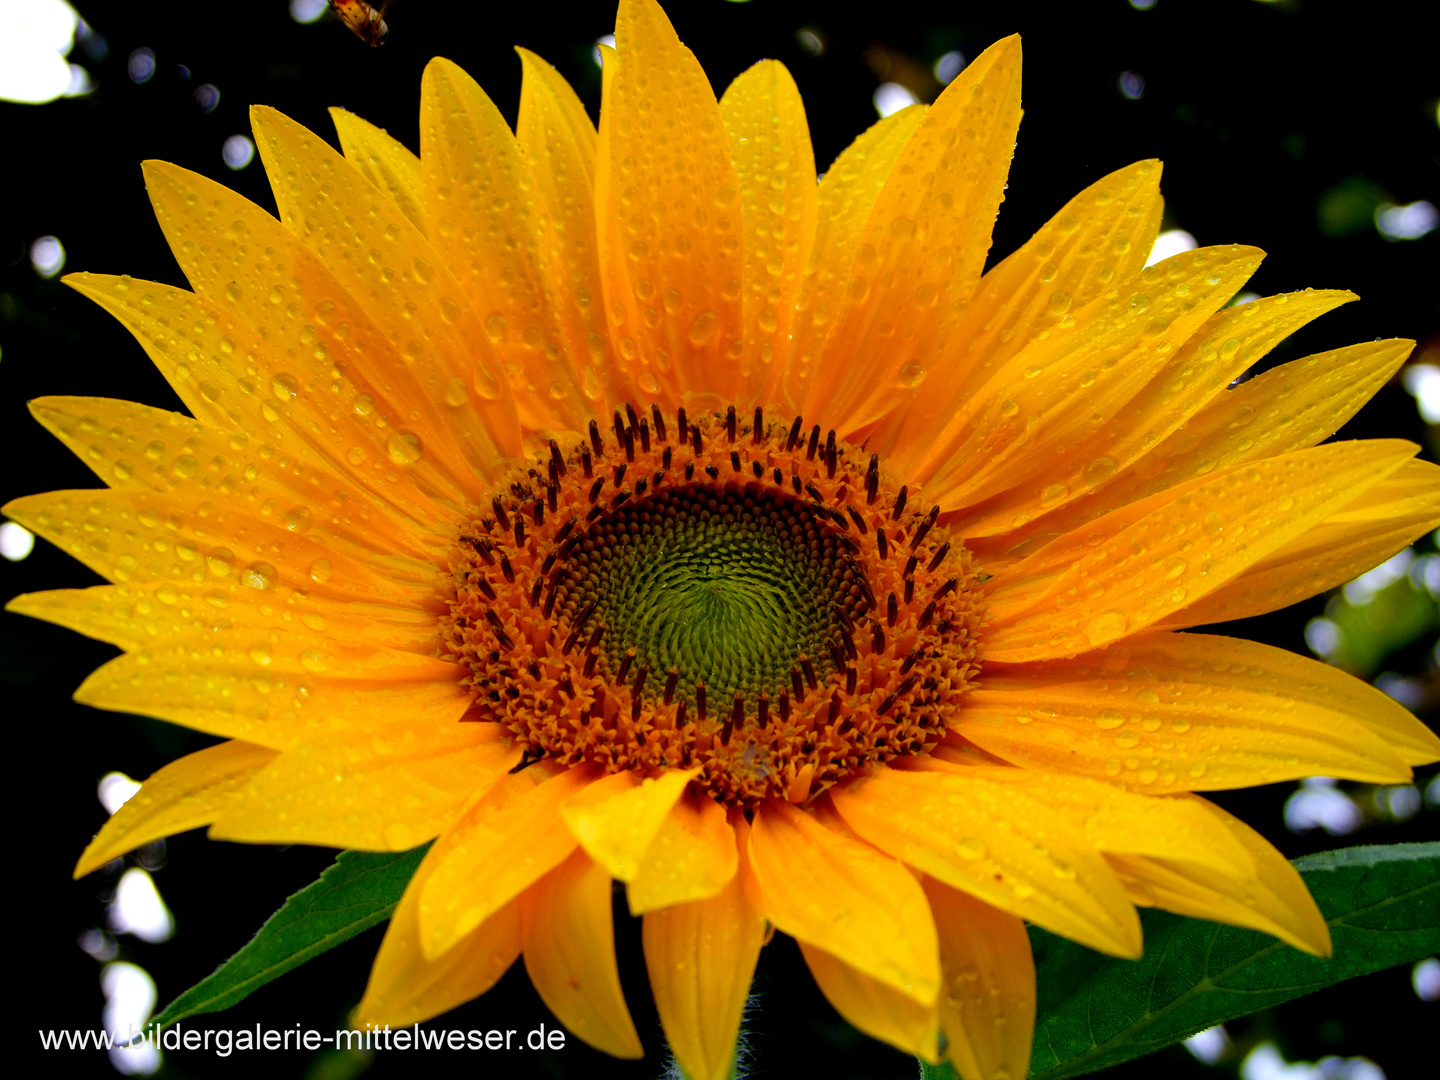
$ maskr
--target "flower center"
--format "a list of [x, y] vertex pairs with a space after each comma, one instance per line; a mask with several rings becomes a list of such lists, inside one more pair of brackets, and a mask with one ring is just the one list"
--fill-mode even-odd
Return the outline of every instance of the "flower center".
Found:
[[739, 424], [734, 410], [690, 421], [682, 408], [672, 434], [657, 406], [650, 417], [614, 415], [614, 442], [603, 439], [597, 426], [567, 454], [552, 440], [548, 460], [520, 469], [464, 531], [452, 560], [454, 587], [442, 632], [448, 657], [468, 666], [477, 701], [467, 719], [504, 723], [517, 737], [528, 761], [595, 762], [612, 771], [702, 767], [696, 782], [724, 801], [747, 807], [769, 796], [802, 802], [840, 780], [897, 755], [927, 752], [943, 736], [974, 673], [980, 602], [967, 552], [937, 524], [938, 507], [922, 513], [882, 480], [878, 460], [802, 424], [766, 426], [758, 408], [752, 425]]

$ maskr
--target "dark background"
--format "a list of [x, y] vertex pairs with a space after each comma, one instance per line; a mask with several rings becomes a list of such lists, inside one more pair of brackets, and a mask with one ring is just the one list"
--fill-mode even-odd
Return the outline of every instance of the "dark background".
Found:
[[[925, 100], [939, 92], [930, 65], [950, 48], [972, 57], [1003, 34], [1024, 34], [1026, 115], [993, 252], [1007, 254], [1084, 184], [1140, 157], [1164, 158], [1167, 220], [1208, 243], [1256, 243], [1271, 254], [1249, 287], [1264, 294], [1307, 287], [1350, 288], [1363, 296], [1276, 350], [1272, 362], [1375, 337], [1410, 336], [1438, 364], [1437, 232], [1414, 242], [1387, 242], [1370, 223], [1376, 202], [1440, 201], [1437, 78], [1427, 4], [1160, 0], [1147, 11], [1120, 0], [1068, 3], [833, 4], [772, 1], [674, 0], [669, 14], [720, 90], [755, 59], [778, 57], [792, 70], [807, 103], [819, 169], [877, 117], [870, 98], [880, 81], [906, 82]], [[300, 26], [282, 1], [75, 3], [108, 48], [73, 52], [97, 83], [93, 94], [34, 107], [0, 102], [5, 216], [0, 224], [0, 498], [98, 482], [29, 418], [23, 402], [46, 393], [85, 393], [180, 407], [138, 346], [98, 308], [32, 269], [27, 248], [36, 237], [54, 233], [67, 249], [66, 269], [121, 273], [184, 285], [144, 198], [139, 161], [157, 156], [217, 178], [273, 210], [260, 161], [236, 173], [221, 163], [221, 142], [248, 129], [246, 106], [267, 102], [333, 139], [325, 107], [341, 104], [416, 147], [420, 72], [431, 55], [447, 55], [472, 72], [513, 122], [521, 67], [509, 47], [522, 43], [556, 63], [596, 114], [600, 86], [590, 44], [614, 26], [610, 2], [498, 4], [395, 0], [387, 45], [371, 50], [330, 19]], [[10, 743], [9, 980], [22, 1012], [11, 1045], [29, 1057], [36, 1028], [92, 1028], [101, 1020], [100, 965], [75, 944], [79, 933], [103, 923], [114, 875], [69, 881], [74, 858], [105, 817], [94, 786], [111, 769], [139, 778], [211, 740], [158, 722], [83, 709], [69, 700], [74, 687], [113, 650], [65, 631], [7, 614], [0, 618], [0, 678]], [[241, 945], [286, 895], [313, 879], [332, 853], [211, 843], [198, 833], [174, 838], [155, 860], [155, 879], [180, 928], [172, 941], [151, 945], [122, 936], [119, 955], [148, 969], [165, 1003]], [[1178, 1048], [1114, 1071], [1125, 1076], [1234, 1076], [1243, 1052], [1261, 1038], [1275, 1039], [1288, 1060], [1365, 1054], [1394, 1078], [1435, 1076], [1435, 1007], [1414, 995], [1408, 966], [1360, 980], [1229, 1026], [1236, 1048], [1212, 1068]], [[613, 1063], [577, 1043], [550, 1055], [237, 1055], [225, 1061], [199, 1053], [169, 1053], [161, 1076], [304, 1076], [312, 1079], [449, 1074], [659, 1077], [664, 1057], [639, 955], [638, 924], [622, 914], [617, 931], [628, 998], [650, 1054], [642, 1063]], [[778, 938], [762, 955], [751, 1038], [755, 1076], [914, 1077], [915, 1062], [848, 1029], [813, 988], [793, 944]], [[212, 1025], [335, 1028], [357, 1000], [380, 934], [378, 928], [264, 989]], [[1399, 823], [1374, 810], [1369, 788], [1343, 785], [1367, 811], [1367, 828], [1345, 839], [1287, 832], [1280, 814], [1293, 783], [1219, 798], [1293, 856], [1338, 845], [1434, 838], [1435, 809]], [[445, 1028], [531, 1027], [551, 1020], [518, 967], [490, 994], [438, 1022]], [[0, 562], [0, 595], [92, 583], [90, 573], [42, 541], [24, 562]], [[1435, 445], [1399, 382], [1384, 389], [1344, 434], [1402, 436]], [[1434, 634], [1387, 646], [1382, 668], [1416, 679], [1422, 716], [1435, 723]], [[1303, 625], [1326, 607], [1323, 597], [1237, 628], [1244, 634], [1304, 653]], [[47, 1053], [33, 1071], [44, 1076], [115, 1076], [101, 1053]], [[127, 57], [140, 46], [153, 50], [158, 70], [144, 85], [127, 78]], [[204, 82], [220, 88], [219, 106], [206, 114], [191, 97]], [[1144, 96], [1129, 100], [1117, 87], [1123, 71], [1143, 76]], [[825, 44], [817, 57], [798, 44], [802, 26]]]

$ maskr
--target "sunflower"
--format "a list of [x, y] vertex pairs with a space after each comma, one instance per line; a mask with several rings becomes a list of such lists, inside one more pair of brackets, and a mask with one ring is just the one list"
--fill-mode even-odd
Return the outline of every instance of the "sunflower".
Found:
[[975, 1080], [1026, 1075], [1037, 998], [1026, 920], [1114, 956], [1140, 955], [1139, 904], [1259, 929], [1313, 954], [1329, 951], [1327, 927], [1291, 865], [1245, 825], [1194, 793], [1324, 774], [1392, 784], [1440, 756], [1440, 741], [1391, 699], [1333, 668], [1245, 640], [1176, 631], [1274, 610], [1357, 575], [1440, 522], [1440, 471], [1399, 440], [1322, 443], [1402, 364], [1411, 343], [1380, 340], [1307, 357], [1237, 382], [1272, 346], [1352, 295], [1311, 289], [1227, 307], [1262, 258], [1249, 246], [1204, 247], [1146, 267], [1161, 215], [1158, 162], [1125, 167], [1081, 192], [1018, 251], [983, 271], [1020, 117], [1020, 43], [1008, 38], [986, 51], [930, 105], [880, 120], [817, 180], [801, 99], [782, 65], [765, 60], [738, 77], [720, 100], [654, 0], [622, 0], [598, 132], [559, 74], [528, 51], [516, 133], [464, 71], [436, 59], [423, 76], [420, 157], [359, 118], [334, 110], [343, 154], [272, 109], [252, 113], [280, 220], [203, 177], [160, 162], [145, 167], [156, 214], [194, 291], [87, 273], [66, 279], [135, 334], [192, 414], [91, 397], [35, 401], [35, 416], [98, 472], [108, 488], [23, 497], [4, 509], [112, 582], [23, 596], [10, 606], [121, 647], [76, 693], [82, 703], [169, 720], [227, 740], [162, 768], [102, 829], [76, 867], [82, 875], [147, 841], [206, 824], [215, 838], [391, 851], [434, 841], [393, 916], [354, 1023], [406, 1026], [484, 993], [520, 955], [540, 996], [574, 1035], [622, 1058], [642, 1053], [613, 956], [612, 881], [623, 881], [668, 1042], [693, 1080], [727, 1077], [756, 958], [771, 928], [794, 936], [828, 1000], [859, 1029]]

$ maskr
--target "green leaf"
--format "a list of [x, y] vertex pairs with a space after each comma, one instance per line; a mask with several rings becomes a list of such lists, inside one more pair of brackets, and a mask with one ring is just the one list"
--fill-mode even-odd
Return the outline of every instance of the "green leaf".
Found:
[[1309, 956], [1264, 934], [1152, 910], [1142, 912], [1146, 954], [1138, 961], [1115, 960], [1032, 927], [1039, 995], [1031, 1074], [1034, 1080], [1058, 1080], [1104, 1068], [1160, 1049], [1216, 1024], [1303, 995], [1344, 980], [1419, 959], [1440, 950], [1440, 842], [1350, 848], [1307, 857], [1294, 862], [1330, 927], [1335, 952], [1329, 960]]
[[177, 997], [155, 1019], [157, 1030], [194, 1015], [227, 1009], [269, 982], [390, 917], [429, 845], [399, 853], [342, 852], [316, 881], [293, 895], [261, 926], [255, 937], [209, 976]]

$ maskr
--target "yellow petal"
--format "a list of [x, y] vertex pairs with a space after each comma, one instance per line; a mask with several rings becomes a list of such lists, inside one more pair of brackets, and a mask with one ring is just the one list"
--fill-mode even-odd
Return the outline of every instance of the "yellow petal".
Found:
[[1254, 642], [1210, 635], [1151, 633], [1069, 661], [1054, 661], [999, 670], [968, 697], [956, 730], [967, 739], [1019, 766], [1084, 773], [1155, 793], [1236, 788], [1320, 774], [1391, 783], [1408, 780], [1408, 762], [1420, 763], [1440, 757], [1440, 741], [1385, 694], [1328, 665]]
[[896, 410], [879, 423], [867, 444], [906, 476], [916, 473], [923, 462], [934, 462], [936, 449], [923, 433], [939, 429], [956, 402], [976, 391], [997, 365], [1014, 355], [1040, 333], [1052, 332], [1068, 311], [1086, 306], [1116, 281], [1124, 281], [1140, 270], [1157, 234], [1162, 203], [1159, 193], [1160, 162], [1148, 159], [1104, 176], [1072, 199], [1020, 249], [984, 275], [944, 358], [928, 366], [923, 379]]
[[601, 415], [623, 403], [610, 393], [611, 365], [597, 243], [595, 209], [595, 160], [597, 136], [594, 126], [574, 91], [551, 65], [526, 49], [517, 48], [524, 69], [516, 135], [522, 157], [528, 164], [549, 218], [540, 263], [550, 297], [551, 314], [558, 322], [582, 397], [564, 404], [567, 414], [591, 408]]
[[860, 1031], [931, 1063], [939, 1061], [938, 1043], [939, 1025], [937, 1005], [933, 1002], [926, 1005], [859, 971], [823, 950], [802, 941], [800, 947], [811, 973], [827, 999], [846, 1020]]
[[546, 779], [537, 765], [502, 778], [471, 804], [439, 840], [427, 859], [435, 862], [419, 898], [420, 941], [426, 957], [437, 958], [569, 856], [577, 844], [560, 817], [560, 806], [596, 779], [593, 771], [583, 767], [568, 769]]
[[[740, 1023], [766, 929], [754, 873], [747, 864], [711, 897], [646, 912], [643, 924], [643, 942], [650, 985], [668, 1043], [687, 1076], [695, 1080], [726, 1080], [730, 1078]], [[742, 817], [737, 827], [747, 828]]]
[[357, 1029], [407, 1026], [435, 1017], [489, 990], [520, 955], [522, 943], [520, 899], [507, 903], [440, 957], [428, 958], [420, 945], [419, 898], [438, 859], [432, 848], [413, 877], [391, 919], [370, 974], [364, 995], [350, 1023]]
[[424, 206], [431, 243], [467, 297], [477, 329], [483, 324], [484, 335], [472, 344], [488, 369], [509, 373], [522, 430], [551, 431], [582, 428], [585, 412], [569, 356], [584, 340], [566, 340], [555, 320], [541, 265], [545, 208], [530, 170], [505, 120], [477, 83], [454, 63], [437, 57], [427, 65], [422, 83], [421, 151]]
[[[975, 292], [990, 245], [992, 226], [1001, 200], [1020, 119], [1020, 38], [1012, 36], [989, 47], [947, 86], [921, 122], [890, 173], [858, 241], [840, 311], [809, 381], [804, 412], [824, 413], [842, 434], [862, 427], [895, 406], [898, 386], [908, 391], [909, 368], [942, 350], [958, 314]], [[904, 348], [896, 348], [896, 328], [904, 328]]]
[[1440, 525], [1440, 467], [1423, 461], [1410, 461], [1356, 500], [1278, 550], [1202, 601], [1177, 613], [1162, 626], [1167, 629], [1229, 621], [1276, 610], [1335, 587], [1380, 564], [1416, 538]]
[[928, 877], [923, 882], [938, 927], [945, 991], [940, 998], [940, 1021], [947, 1038], [947, 1054], [964, 1080], [1002, 1080], [1027, 1076], [1036, 1008], [1036, 979], [1030, 943], [1022, 920]]
[[705, 394], [708, 405], [735, 401], [741, 370], [743, 240], [739, 186], [722, 117], [709, 82], [692, 53], [682, 45], [656, 0], [622, 0], [617, 14], [615, 71], [607, 61], [597, 160], [596, 213], [604, 292], [623, 390], [685, 402], [688, 395]]
[[[1179, 375], [1171, 360], [1253, 273], [1263, 256], [1258, 249], [1235, 245], [1186, 252], [1148, 269], [1091, 302], [1064, 331], [1038, 338], [1002, 365], [970, 397], [954, 403], [932, 440], [939, 454], [920, 474], [930, 482], [927, 491], [948, 506], [967, 507], [1028, 482], [1078, 445], [1091, 448], [1107, 440], [1101, 429], [1126, 409], [1125, 426], [1129, 431], [1129, 405], [1150, 386], [1160, 392]], [[1145, 420], [1165, 421], [1174, 407], [1151, 399], [1138, 408]], [[1059, 501], [1061, 495], [1051, 494], [1040, 501]]]
[[[522, 449], [515, 403], [502, 372], [489, 358], [479, 317], [465, 302], [463, 287], [452, 275], [445, 250], [435, 248], [389, 199], [376, 200], [374, 189], [361, 182], [355, 168], [324, 141], [273, 108], [253, 106], [250, 121], [285, 226], [313, 252], [349, 296], [363, 304], [372, 319], [388, 329], [396, 351], [429, 394], [433, 430], [450, 432], [471, 466], [481, 471], [493, 465], [495, 455], [514, 456]], [[427, 223], [434, 216], [426, 205]]]
[[858, 239], [890, 172], [928, 109], [918, 103], [880, 120], [852, 142], [825, 173], [818, 186], [815, 235], [805, 275], [793, 311], [782, 313], [781, 332], [776, 334], [780, 360], [771, 367], [766, 398], [784, 401], [789, 407], [799, 410], [819, 352], [840, 312]]
[[738, 857], [735, 830], [727, 820], [725, 809], [706, 794], [701, 793], [678, 800], [662, 823], [627, 887], [629, 907], [633, 916], [679, 904], [715, 897], [732, 881], [737, 871]]
[[232, 740], [180, 758], [151, 775], [136, 794], [114, 812], [80, 857], [73, 875], [78, 878], [148, 842], [211, 823], [252, 777], [275, 759], [275, 752], [264, 747]]
[[1396, 370], [1415, 343], [1407, 341], [1381, 341], [1348, 347], [1283, 364], [1216, 396], [1183, 426], [1130, 466], [1119, 469], [1093, 491], [1036, 521], [971, 545], [993, 574], [1058, 537], [1119, 509], [1196, 478], [1247, 462], [1313, 446], [1333, 434]]
[[304, 741], [281, 755], [230, 801], [211, 826], [211, 838], [260, 843], [300, 843], [378, 851], [403, 851], [434, 838], [457, 817], [464, 801], [517, 763], [521, 754], [506, 731], [490, 723], [458, 723], [438, 728], [420, 728], [409, 719], [368, 728], [363, 735], [349, 730]]
[[698, 767], [687, 771], [672, 770], [660, 776], [645, 779], [637, 786], [593, 805], [564, 807], [561, 817], [588, 855], [607, 870], [612, 877], [628, 882], [633, 880], [655, 838], [688, 784], [702, 769]]
[[320, 627], [337, 639], [424, 655], [434, 650], [435, 615], [422, 609], [372, 608], [310, 596], [296, 597], [281, 610], [267, 602], [263, 593], [257, 593], [254, 602], [239, 590], [217, 591], [188, 582], [184, 587], [168, 582], [96, 586], [86, 589], [53, 590], [14, 597], [5, 609], [49, 621], [133, 652], [187, 638], [193, 640], [213, 633], [224, 625], [243, 625], [254, 631], [252, 646], [292, 633], [297, 620], [307, 631]]
[[113, 489], [171, 495], [197, 503], [223, 496], [243, 484], [250, 505], [262, 507], [291, 533], [307, 535], [341, 551], [387, 565], [391, 575], [429, 581], [449, 544], [380, 506], [364, 516], [328, 512], [318, 493], [335, 505], [368, 503], [364, 492], [343, 477], [329, 476], [323, 467], [299, 468], [288, 460], [284, 467], [267, 456], [260, 443], [227, 429], [204, 424], [178, 413], [120, 400], [84, 397], [44, 397], [28, 403], [32, 414]]
[[947, 741], [930, 757], [895, 760], [893, 766], [910, 770], [951, 772], [1014, 786], [1017, 791], [1051, 808], [1054, 814], [1077, 825], [1090, 845], [1104, 853], [1135, 854], [1189, 860], [1227, 873], [1251, 874], [1255, 866], [1243, 846], [1202, 807], [1189, 798], [1138, 794], [1099, 780], [1024, 768], [979, 766]]
[[994, 578], [984, 656], [990, 662], [1017, 662], [1073, 655], [1141, 631], [1211, 592], [1310, 528], [1403, 465], [1415, 452], [1414, 445], [1398, 439], [1332, 444], [1264, 460], [1190, 482], [1113, 513], [1054, 542]]
[[1330, 956], [1331, 943], [1327, 925], [1297, 870], [1260, 835], [1218, 807], [1193, 797], [1245, 846], [1257, 864], [1255, 874], [1241, 877], [1182, 861], [1115, 855], [1108, 857], [1136, 904], [1160, 907], [1178, 914], [1261, 930], [1313, 955]]
[[416, 725], [454, 725], [473, 703], [473, 692], [459, 681], [464, 669], [426, 657], [357, 645], [327, 644], [325, 650], [288, 646], [284, 652], [260, 635], [247, 638], [244, 631], [228, 630], [207, 635], [178, 636], [167, 643], [116, 658], [92, 673], [75, 692], [76, 701], [96, 708], [156, 717], [209, 733], [284, 750], [325, 730], [354, 729], [404, 716]]
[[[171, 319], [154, 334], [162, 343], [190, 339], [215, 351], [188, 350], [170, 362], [187, 366], [209, 360], [226, 373], [212, 390], [248, 432], [281, 428], [297, 441], [323, 449], [329, 461], [349, 465], [353, 475], [380, 487], [386, 472], [409, 472], [423, 491], [464, 493], [476, 470], [473, 456], [452, 437], [443, 414], [446, 382], [435, 370], [436, 355], [393, 327], [414, 325], [398, 307], [414, 302], [414, 315], [430, 323], [434, 306], [412, 290], [370, 289], [342, 280], [286, 226], [224, 186], [165, 162], [145, 163], [146, 190], [174, 255], [202, 302], [203, 318], [194, 324], [176, 322], [173, 311], [156, 312]], [[124, 321], [142, 321], [158, 302], [177, 307], [176, 292], [122, 278], [113, 284], [117, 295], [106, 306]], [[327, 147], [325, 151], [339, 175], [335, 195], [371, 204], [355, 220], [368, 220], [370, 208], [404, 222], [403, 214]], [[410, 257], [397, 268], [380, 247], [350, 253], [378, 274], [415, 276]], [[341, 226], [334, 239], [352, 238], [350, 226]], [[297, 128], [311, 146], [321, 141]], [[424, 442], [407, 441], [424, 430]], [[328, 196], [315, 204], [329, 208]], [[452, 334], [442, 344], [455, 346]]]
[[988, 770], [978, 768], [961, 773], [905, 772], [885, 768], [870, 777], [834, 790], [831, 797], [843, 818], [861, 837], [908, 865], [999, 908], [1106, 953], [1132, 957], [1141, 954], [1141, 934], [1136, 914], [1111, 872], [1077, 828], [1051, 808], [1028, 797], [1014, 785], [985, 775]]
[[392, 200], [410, 222], [423, 233], [425, 229], [421, 199], [421, 168], [419, 158], [385, 131], [341, 108], [331, 107], [329, 112], [336, 129], [344, 155], [362, 175]]
[[293, 533], [281, 522], [252, 517], [245, 506], [230, 500], [212, 502], [142, 491], [79, 490], [28, 495], [4, 506], [3, 513], [52, 542], [114, 583], [192, 581], [226, 593], [245, 588], [267, 592], [275, 603], [297, 588], [330, 599], [435, 608], [433, 585], [412, 568], [408, 582], [398, 573], [391, 577], [372, 568], [376, 560], [343, 555], [312, 536]]
[[776, 927], [798, 940], [816, 945], [866, 974], [923, 1004], [933, 1004], [939, 981], [935, 931], [924, 896], [913, 876], [898, 862], [861, 841], [821, 824], [811, 814], [777, 800], [768, 800], [756, 814], [750, 837], [749, 855], [762, 889], [765, 915]]
[[793, 79], [780, 61], [764, 60], [740, 74], [719, 101], [739, 183], [744, 232], [743, 341], [746, 358], [738, 398], [743, 402], [758, 398], [777, 359], [777, 343], [787, 332], [796, 294], [810, 258], [816, 228], [817, 190], [814, 160], [804, 107]]
[[615, 956], [610, 874], [581, 851], [577, 851], [527, 891], [522, 906], [525, 966], [536, 991], [563, 1025], [584, 1042], [618, 1058], [640, 1058], [644, 1054], [622, 993]]
[[[1169, 354], [1168, 361], [1152, 368], [1148, 380], [1123, 408], [1124, 424], [1106, 425], [1067, 449], [1063, 456], [1037, 456], [1027, 477], [956, 524], [968, 539], [1010, 532], [1017, 520], [1034, 520], [1081, 496], [1147, 453], [1158, 439], [1169, 435], [1284, 339], [1315, 318], [1357, 297], [1341, 291], [1309, 291], [1260, 299], [1218, 311]], [[1173, 259], [1150, 269], [1159, 272], [1172, 263]]]

